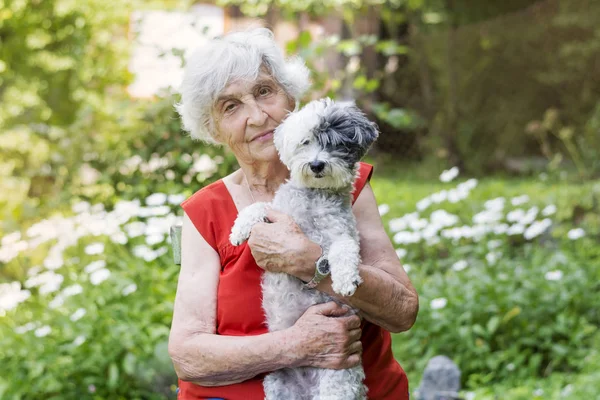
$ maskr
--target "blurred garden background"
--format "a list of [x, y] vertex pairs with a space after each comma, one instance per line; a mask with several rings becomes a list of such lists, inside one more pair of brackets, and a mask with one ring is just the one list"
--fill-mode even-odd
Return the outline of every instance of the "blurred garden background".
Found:
[[368, 156], [376, 171], [372, 181], [386, 228], [420, 296], [420, 314], [412, 330], [394, 336], [394, 353], [409, 375], [412, 391], [417, 387], [427, 360], [443, 353], [460, 365], [464, 399], [600, 399], [600, 2], [592, 0], [297, 0], [224, 0], [214, 3], [168, 0], [106, 2], [102, 0], [0, 0], [0, 399], [174, 399], [177, 380], [166, 350], [178, 272], [170, 251], [169, 228], [181, 219], [180, 201], [237, 168], [228, 152], [193, 141], [183, 133], [173, 106], [185, 56], [208, 37], [252, 25], [270, 26], [286, 54], [301, 54], [312, 71], [313, 87], [305, 100], [326, 96], [355, 100], [380, 126], [382, 137]]

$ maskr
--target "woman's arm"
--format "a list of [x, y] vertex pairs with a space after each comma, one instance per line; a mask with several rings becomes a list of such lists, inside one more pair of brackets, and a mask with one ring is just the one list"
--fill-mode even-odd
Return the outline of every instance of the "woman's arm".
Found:
[[262, 373], [286, 367], [310, 365], [325, 368], [347, 368], [360, 362], [360, 320], [354, 316], [337, 318], [348, 312], [334, 303], [321, 304], [310, 308], [294, 326], [284, 331], [274, 332], [261, 335], [241, 337], [216, 335], [216, 305], [220, 266], [219, 256], [197, 231], [187, 216], [184, 216], [182, 232], [182, 260], [169, 343], [169, 352], [179, 379], [205, 386], [220, 386], [241, 382]]
[[181, 250], [182, 254], [181, 268], [174, 308], [174, 315], [169, 340], [169, 351], [179, 378], [185, 381], [191, 381], [204, 386], [225, 385], [242, 381], [253, 377], [260, 373], [292, 365], [297, 361], [286, 332], [280, 332], [250, 337], [229, 337], [216, 335], [216, 310], [217, 292], [220, 270], [220, 262], [218, 254], [204, 239], [195, 228], [187, 215], [184, 215]]

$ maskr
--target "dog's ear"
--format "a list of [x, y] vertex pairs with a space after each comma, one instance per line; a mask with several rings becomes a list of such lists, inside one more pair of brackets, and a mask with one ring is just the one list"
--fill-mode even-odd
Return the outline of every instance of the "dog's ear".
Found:
[[326, 147], [330, 145], [336, 146], [341, 145], [348, 149], [353, 156], [352, 159], [353, 162], [359, 161], [367, 152], [378, 136], [378, 132], [377, 125], [369, 120], [363, 112], [351, 103], [331, 103], [326, 107], [318, 136], [321, 143]]
[[364, 149], [364, 153], [362, 155], [366, 154], [371, 145], [375, 142], [379, 135], [378, 129], [376, 124], [368, 119], [364, 113], [354, 105], [348, 105], [346, 108], [348, 112], [348, 116], [355, 129], [354, 139]]

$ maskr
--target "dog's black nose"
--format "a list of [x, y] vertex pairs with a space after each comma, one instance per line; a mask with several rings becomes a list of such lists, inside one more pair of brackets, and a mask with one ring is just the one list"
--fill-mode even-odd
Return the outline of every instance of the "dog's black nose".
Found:
[[325, 162], [316, 160], [311, 162], [310, 163], [310, 169], [315, 173], [319, 173], [323, 171], [325, 167]]

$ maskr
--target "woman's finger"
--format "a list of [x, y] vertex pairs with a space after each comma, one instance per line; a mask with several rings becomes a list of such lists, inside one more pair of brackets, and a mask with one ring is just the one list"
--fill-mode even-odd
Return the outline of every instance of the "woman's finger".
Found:
[[349, 369], [350, 368], [356, 366], [360, 364], [362, 359], [361, 353], [356, 353], [349, 355], [346, 361]]
[[349, 340], [352, 342], [359, 341], [362, 335], [362, 330], [360, 329], [353, 329], [349, 331], [348, 336]]
[[314, 305], [309, 308], [312, 312], [326, 316], [337, 316], [341, 313], [347, 311], [343, 307], [339, 306], [336, 302], [330, 301], [330, 302]]
[[353, 329], [360, 328], [361, 324], [361, 322], [360, 318], [356, 315], [352, 315], [350, 316], [344, 317], [346, 320], [346, 325], [348, 329]]
[[362, 354], [363, 347], [361, 342], [359, 341], [354, 341], [348, 348], [348, 354], [355, 354], [359, 353]]

